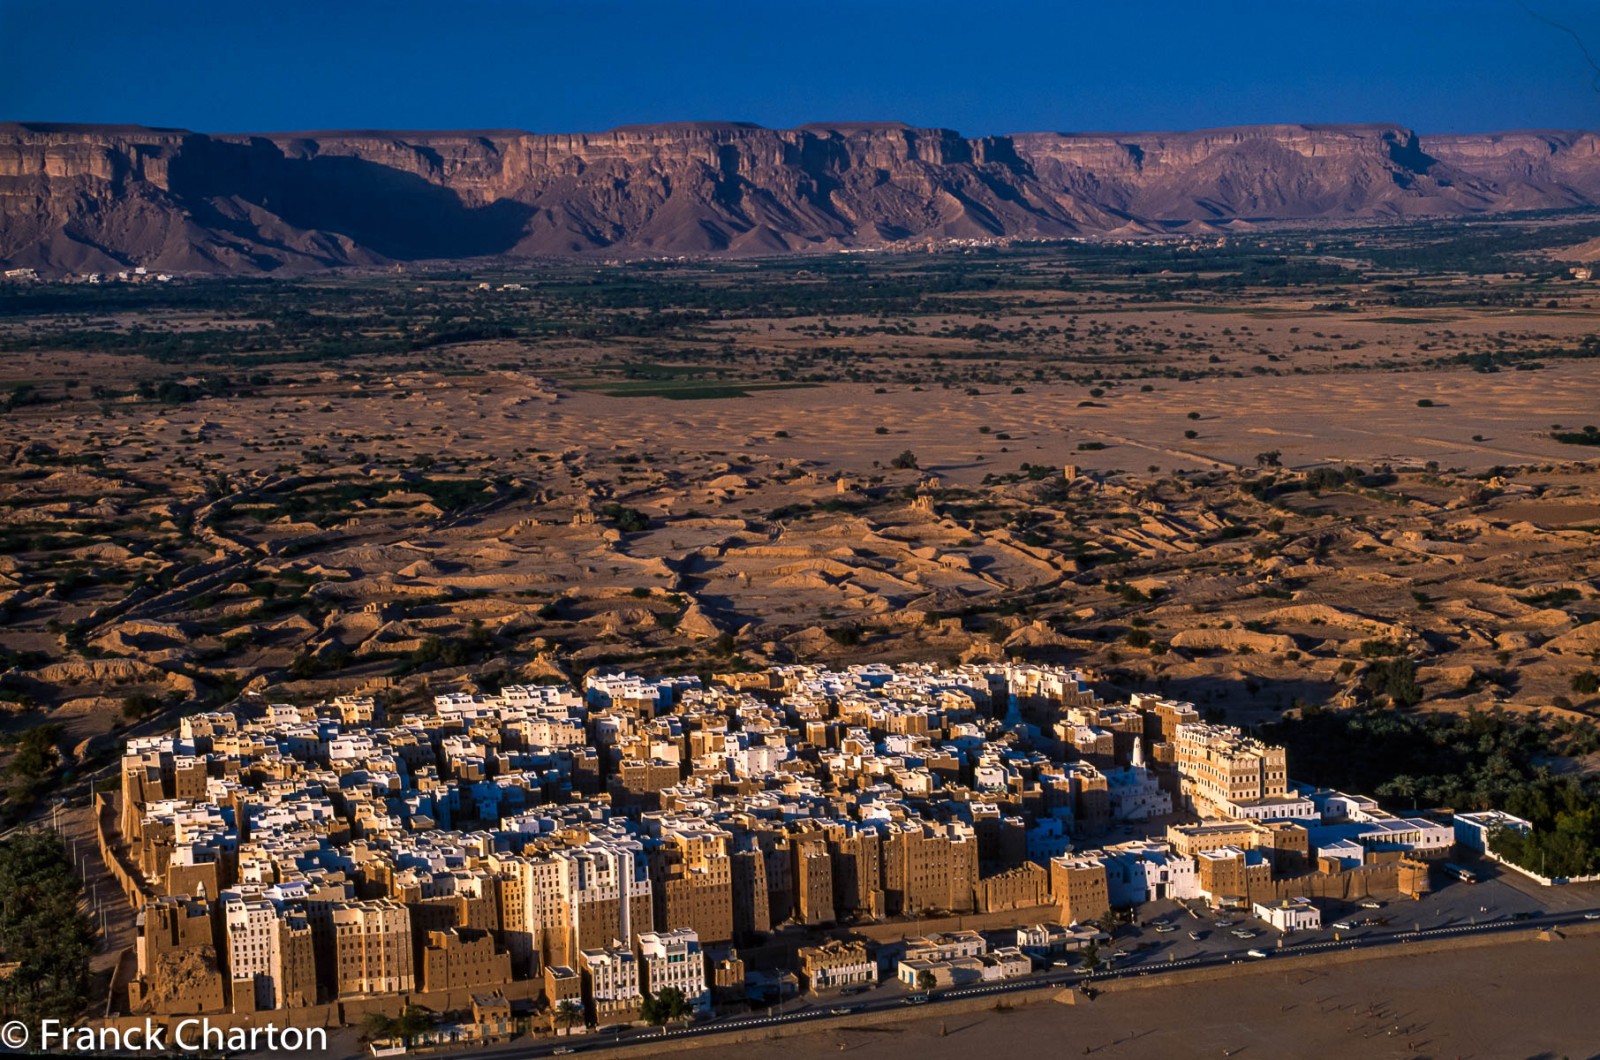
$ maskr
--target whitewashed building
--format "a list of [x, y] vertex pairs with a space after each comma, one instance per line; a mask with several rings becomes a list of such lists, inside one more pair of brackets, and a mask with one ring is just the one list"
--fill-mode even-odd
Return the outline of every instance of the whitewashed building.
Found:
[[652, 995], [659, 994], [663, 989], [672, 988], [679, 990], [691, 1008], [701, 1012], [710, 1011], [711, 995], [706, 980], [705, 962], [697, 933], [691, 928], [679, 928], [671, 931], [639, 933], [637, 941], [643, 990]]
[[1105, 848], [1097, 853], [1105, 864], [1109, 903], [1114, 907], [1137, 906], [1147, 902], [1167, 899], [1183, 900], [1201, 897], [1196, 862], [1191, 858], [1175, 854], [1166, 842], [1134, 841]]
[[276, 1008], [277, 981], [281, 976], [278, 914], [272, 903], [261, 897], [247, 897], [231, 892], [223, 900], [223, 915], [229, 973], [234, 982], [234, 991], [253, 990], [255, 1009]]
[[581, 975], [584, 999], [590, 1017], [598, 1027], [620, 1021], [631, 1021], [637, 1017], [641, 998], [640, 963], [631, 951], [615, 947], [582, 950], [579, 955], [578, 969]]
[[1453, 821], [1453, 831], [1454, 841], [1462, 846], [1481, 853], [1488, 852], [1490, 839], [1495, 831], [1506, 829], [1524, 834], [1532, 830], [1531, 822], [1497, 810], [1455, 814]]
[[1292, 897], [1268, 903], [1255, 903], [1253, 909], [1255, 916], [1282, 933], [1321, 929], [1321, 913], [1306, 897]]

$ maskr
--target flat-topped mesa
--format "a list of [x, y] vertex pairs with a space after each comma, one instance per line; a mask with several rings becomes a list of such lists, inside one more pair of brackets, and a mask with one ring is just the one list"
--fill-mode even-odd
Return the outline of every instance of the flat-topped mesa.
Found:
[[1474, 173], [1498, 186], [1504, 202], [1500, 209], [1539, 209], [1560, 205], [1575, 207], [1591, 205], [1600, 195], [1600, 135], [1590, 132], [1556, 131], [1517, 131], [1482, 135], [1452, 135], [1428, 136], [1424, 142], [1428, 153], [1450, 168]]
[[1196, 222], [1386, 218], [1580, 206], [1600, 203], [1600, 137], [1590, 132], [1525, 132], [1429, 137], [1395, 124], [1283, 125], [1129, 134], [1040, 132], [978, 138], [891, 122], [816, 123], [779, 131], [741, 122], [680, 122], [568, 135], [507, 130], [421, 131], [358, 130], [219, 135], [129, 126], [0, 123], [0, 263], [56, 274], [143, 265], [168, 271], [247, 273], [488, 256], [530, 257], [599, 251], [615, 254], [754, 254], [876, 246], [898, 241], [1086, 236]]

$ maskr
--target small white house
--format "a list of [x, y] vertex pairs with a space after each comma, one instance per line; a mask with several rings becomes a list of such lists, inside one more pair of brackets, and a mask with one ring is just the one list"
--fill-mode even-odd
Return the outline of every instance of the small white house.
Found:
[[1531, 822], [1500, 811], [1489, 811], [1455, 814], [1453, 821], [1454, 839], [1459, 845], [1481, 853], [1487, 853], [1491, 834], [1500, 829], [1507, 829], [1525, 834], [1532, 830]]
[[1254, 903], [1254, 915], [1285, 935], [1294, 931], [1317, 930], [1321, 928], [1321, 913], [1306, 897], [1293, 897], [1269, 903]]

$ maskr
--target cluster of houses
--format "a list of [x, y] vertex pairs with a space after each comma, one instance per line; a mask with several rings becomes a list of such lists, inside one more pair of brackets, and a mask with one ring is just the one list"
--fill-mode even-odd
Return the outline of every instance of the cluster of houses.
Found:
[[[1428, 866], [1477, 824], [1390, 815], [1368, 799], [1291, 783], [1283, 750], [1201, 718], [1191, 705], [1151, 695], [1106, 703], [1074, 669], [1017, 664], [794, 666], [700, 678], [592, 674], [581, 689], [536, 685], [438, 696], [428, 708], [393, 713], [372, 696], [301, 705], [246, 698], [232, 711], [189, 716], [174, 733], [129, 741], [107, 839], [140, 923], [137, 972], [128, 994], [131, 1013], [256, 1012], [323, 1006], [337, 1020], [375, 1005], [526, 1007], [596, 1026], [639, 1018], [664, 991], [692, 1012], [782, 988], [786, 977], [818, 990], [869, 985], [889, 976], [913, 986], [1010, 978], [1094, 942], [1109, 912], [1167, 898], [1250, 910], [1283, 932], [1317, 926], [1315, 898], [1427, 890]], [[962, 931], [902, 937], [907, 921], [975, 913], [1014, 922], [1015, 943]], [[746, 967], [739, 951], [783, 932], [800, 932], [791, 967]], [[1114, 828], [1140, 837], [1111, 842]]]

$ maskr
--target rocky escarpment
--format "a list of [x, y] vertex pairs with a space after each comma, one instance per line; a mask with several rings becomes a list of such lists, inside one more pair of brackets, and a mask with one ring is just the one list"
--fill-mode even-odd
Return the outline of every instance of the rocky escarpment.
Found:
[[332, 132], [228, 136], [141, 127], [0, 124], [0, 261], [56, 272], [143, 266], [162, 270], [242, 273], [490, 256], [530, 257], [597, 251], [617, 253], [762, 253], [875, 245], [910, 238], [1051, 237], [1149, 232], [1189, 224], [1263, 220], [1385, 218], [1579, 206], [1600, 202], [1600, 136], [1583, 131], [1421, 137], [1397, 125], [1271, 126], [1128, 135], [1039, 133], [969, 139], [952, 132], [890, 124], [826, 125], [777, 130], [726, 122], [627, 127], [595, 135], [538, 135], [521, 132]]

